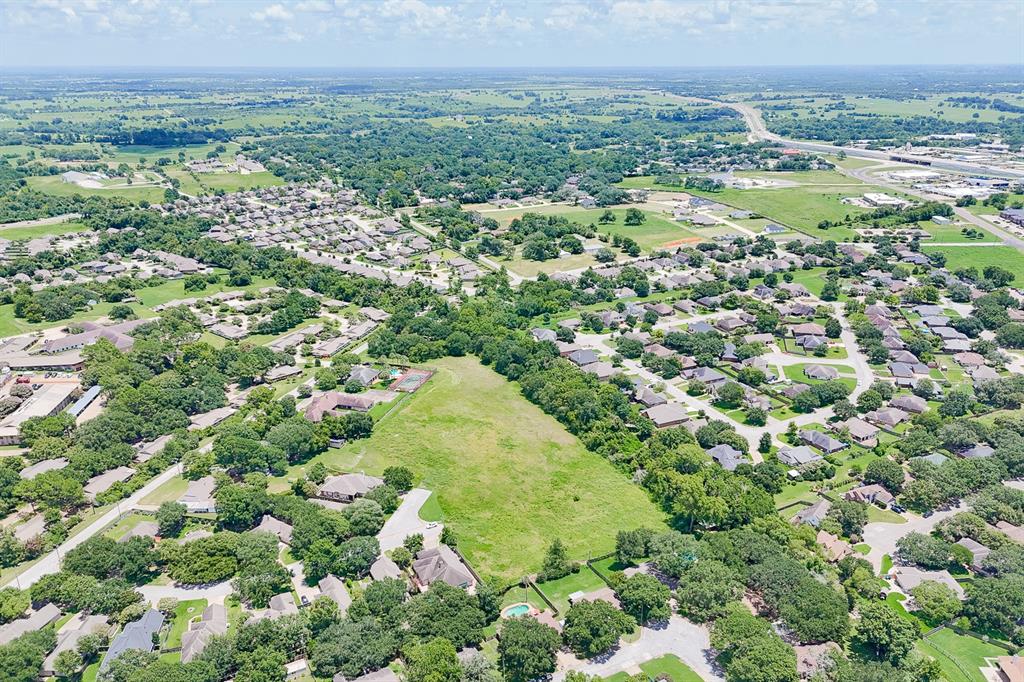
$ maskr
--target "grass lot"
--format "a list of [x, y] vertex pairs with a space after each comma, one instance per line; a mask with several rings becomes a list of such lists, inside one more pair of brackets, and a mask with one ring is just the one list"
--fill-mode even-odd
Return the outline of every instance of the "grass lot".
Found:
[[[666, 677], [673, 682], [699, 682], [702, 678], [674, 654], [667, 654], [661, 657], [640, 664], [640, 669], [651, 679], [662, 679]], [[607, 682], [624, 682], [629, 679], [629, 675], [623, 671], [607, 678]]]
[[[416, 484], [434, 491], [447, 524], [454, 530], [461, 549], [479, 572], [512, 581], [539, 568], [545, 549], [556, 536], [566, 543], [573, 558], [580, 559], [613, 549], [617, 530], [643, 526], [663, 528], [665, 518], [644, 493], [603, 458], [588, 451], [558, 423], [523, 398], [516, 387], [472, 358], [447, 358], [431, 365], [439, 371], [422, 390], [376, 425], [373, 437], [330, 450], [317, 458], [331, 469], [379, 474], [389, 465], [407, 465], [422, 479]], [[277, 478], [271, 489], [282, 489], [287, 483]], [[292, 478], [302, 473], [297, 466], [290, 471]]]
[[81, 232], [88, 229], [84, 224], [77, 222], [59, 222], [49, 224], [26, 226], [10, 227], [0, 226], [0, 237], [14, 241], [32, 239], [46, 236], [67, 234]]
[[1006, 651], [997, 646], [969, 636], [959, 634], [949, 628], [945, 628], [925, 639], [918, 642], [916, 647], [922, 652], [935, 658], [941, 666], [944, 678], [950, 682], [986, 682], [986, 678], [979, 669], [987, 664], [985, 659], [1006, 655]]
[[932, 236], [932, 241], [939, 243], [967, 243], [971, 244], [984, 243], [996, 243], [1000, 241], [993, 234], [974, 225], [968, 227], [982, 234], [981, 238], [970, 238], [961, 232], [965, 227], [954, 225], [938, 225], [929, 220], [919, 223], [918, 226]]
[[151, 516], [136, 513], [132, 513], [122, 519], [105, 531], [104, 535], [115, 540], [119, 540], [132, 529], [144, 521], [150, 521], [155, 519]]
[[193, 618], [200, 616], [208, 604], [206, 599], [198, 599], [179, 601], [174, 611], [174, 616], [164, 645], [167, 649], [181, 646], [181, 641], [183, 633], [187, 630], [189, 623]]
[[72, 183], [65, 183], [60, 175], [54, 176], [43, 176], [26, 178], [28, 186], [43, 193], [58, 196], [71, 196], [78, 194], [86, 197], [90, 196], [121, 197], [133, 201], [148, 201], [153, 204], [163, 201], [165, 188], [151, 185], [141, 186], [105, 188], [85, 188]]
[[895, 512], [885, 509], [880, 508], [873, 504], [867, 506], [868, 520], [869, 523], [880, 522], [885, 523], [902, 524], [907, 522], [907, 519]]
[[975, 267], [980, 273], [987, 265], [997, 265], [1014, 273], [1018, 282], [1024, 282], [1024, 254], [1010, 246], [970, 247], [932, 247], [925, 245], [921, 247], [924, 253], [942, 253], [947, 257], [946, 266], [951, 272], [960, 268]]
[[563, 216], [570, 220], [586, 225], [593, 224], [598, 234], [617, 234], [633, 238], [645, 252], [684, 239], [704, 241], [703, 237], [672, 220], [665, 214], [655, 211], [643, 211], [647, 219], [641, 226], [627, 226], [623, 224], [626, 208], [616, 208], [610, 209], [616, 217], [616, 222], [604, 225], [598, 223], [598, 219], [607, 208], [588, 209], [562, 204], [551, 205], [495, 211], [488, 211], [485, 215], [493, 218], [503, 225], [507, 224], [526, 213]]
[[555, 606], [563, 616], [569, 608], [569, 596], [577, 591], [590, 592], [604, 588], [606, 585], [596, 573], [584, 565], [576, 573], [570, 574], [560, 579], [536, 584], [538, 587]]
[[284, 184], [284, 180], [269, 171], [265, 171], [243, 175], [236, 173], [210, 173], [198, 174], [199, 184], [208, 191], [222, 189], [227, 192], [233, 192], [246, 189], [274, 186]]
[[752, 211], [781, 224], [792, 227], [818, 238], [845, 241], [852, 239], [855, 233], [847, 227], [834, 227], [828, 230], [822, 230], [817, 227], [822, 220], [841, 221], [848, 215], [857, 215], [864, 210], [841, 203], [842, 198], [861, 195], [865, 192], [882, 190], [866, 185], [847, 188], [824, 185], [802, 185], [795, 187], [745, 190], [727, 189], [717, 192], [704, 192], [694, 191], [693, 193], [730, 206]]

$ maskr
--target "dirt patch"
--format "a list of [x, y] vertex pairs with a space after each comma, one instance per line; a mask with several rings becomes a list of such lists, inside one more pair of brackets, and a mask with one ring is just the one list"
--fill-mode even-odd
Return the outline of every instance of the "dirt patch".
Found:
[[671, 241], [663, 244], [662, 243], [662, 248], [669, 248], [686, 245], [699, 243], [706, 240], [704, 240], [698, 237], [689, 237]]

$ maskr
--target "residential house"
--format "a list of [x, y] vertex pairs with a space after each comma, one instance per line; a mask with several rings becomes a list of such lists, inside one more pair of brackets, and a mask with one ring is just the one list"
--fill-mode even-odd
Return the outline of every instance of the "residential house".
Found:
[[808, 429], [799, 431], [799, 438], [804, 443], [812, 446], [828, 454], [838, 452], [848, 447], [847, 444], [833, 438], [822, 432]]
[[789, 466], [798, 468], [814, 462], [820, 461], [824, 459], [821, 455], [805, 445], [803, 446], [781, 448], [778, 453], [778, 458], [780, 462]]
[[909, 418], [909, 413], [895, 407], [888, 407], [871, 411], [865, 414], [865, 419], [881, 426], [891, 428], [896, 426]]
[[666, 428], [679, 425], [689, 420], [689, 416], [686, 410], [681, 404], [672, 402], [666, 402], [655, 405], [641, 412], [646, 416], [654, 423], [657, 428]]
[[806, 377], [817, 380], [830, 380], [838, 378], [839, 374], [837, 370], [833, 367], [816, 364], [812, 364], [805, 367], [803, 371]]
[[804, 508], [795, 515], [792, 519], [794, 523], [804, 523], [816, 528], [820, 526], [821, 522], [825, 520], [832, 504], [828, 499], [823, 498]]
[[214, 497], [216, 482], [213, 476], [206, 476], [189, 482], [185, 492], [179, 497], [178, 502], [184, 505], [189, 513], [216, 513], [216, 503]]
[[817, 543], [823, 546], [826, 556], [830, 562], [837, 562], [846, 557], [855, 554], [849, 543], [823, 530], [819, 530], [816, 537]]
[[412, 567], [413, 572], [420, 586], [428, 586], [439, 580], [455, 587], [467, 588], [476, 584], [472, 574], [456, 553], [447, 545], [441, 544], [434, 548], [425, 549], [416, 554]]
[[0, 627], [0, 645], [4, 645], [27, 633], [40, 630], [61, 618], [61, 610], [52, 603], [48, 603], [33, 611], [26, 616], [14, 619]]
[[150, 653], [154, 649], [156, 635], [164, 625], [164, 617], [162, 613], [154, 609], [149, 609], [138, 620], [128, 623], [110, 644], [106, 654], [101, 663], [100, 672], [107, 670], [113, 662], [128, 650], [138, 650]]
[[292, 526], [275, 518], [269, 514], [265, 514], [262, 518], [261, 522], [253, 530], [253, 532], [268, 532], [278, 537], [279, 541], [285, 544], [290, 544], [292, 532]]
[[351, 502], [384, 483], [383, 479], [361, 473], [349, 473], [336, 476], [330, 476], [318, 487], [317, 496], [324, 499], [342, 502]]
[[206, 647], [214, 636], [220, 636], [226, 634], [228, 626], [227, 611], [223, 604], [211, 604], [204, 610], [200, 620], [191, 623], [186, 631], [181, 636], [181, 663], [188, 663], [201, 653]]
[[879, 428], [858, 417], [853, 417], [843, 422], [838, 422], [836, 425], [837, 429], [845, 428], [851, 439], [856, 443], [867, 448], [874, 448], [877, 444], [877, 436], [880, 430]]
[[895, 581], [904, 593], [909, 595], [912, 590], [923, 582], [928, 581], [938, 582], [947, 586], [962, 600], [965, 595], [963, 588], [947, 570], [935, 571], [929, 571], [910, 566], [901, 566], [895, 570]]
[[351, 596], [343, 580], [329, 574], [319, 581], [318, 586], [322, 595], [334, 601], [338, 607], [341, 614], [344, 615], [352, 602]]
[[879, 484], [871, 484], [852, 489], [844, 494], [844, 499], [857, 502], [862, 502], [872, 504], [876, 504], [883, 507], [888, 507], [895, 499], [892, 494]]
[[707, 454], [713, 458], [722, 468], [728, 471], [734, 471], [740, 463], [749, 463], [746, 457], [739, 451], [727, 444], [721, 443], [707, 450]]
[[981, 572], [984, 570], [982, 566], [984, 560], [993, 550], [969, 537], [965, 537], [958, 540], [956, 544], [966, 549], [971, 553], [972, 559], [970, 565], [971, 569], [976, 572]]

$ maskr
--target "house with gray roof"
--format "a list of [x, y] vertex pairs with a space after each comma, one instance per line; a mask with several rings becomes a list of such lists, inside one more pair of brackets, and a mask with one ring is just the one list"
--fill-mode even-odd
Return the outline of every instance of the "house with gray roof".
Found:
[[823, 457], [805, 445], [802, 446], [781, 448], [778, 453], [778, 458], [780, 462], [792, 467], [800, 467], [815, 462], [823, 460]]
[[816, 528], [820, 526], [821, 522], [825, 520], [829, 510], [831, 509], [832, 503], [827, 499], [822, 498], [816, 502], [800, 510], [792, 519], [794, 523], [804, 523]]
[[61, 615], [60, 609], [52, 603], [48, 603], [38, 609], [31, 611], [27, 616], [15, 619], [0, 627], [0, 645], [4, 645], [29, 632], [40, 630], [59, 619]]
[[447, 545], [441, 544], [434, 548], [425, 549], [416, 554], [412, 569], [418, 583], [425, 588], [437, 581], [442, 581], [454, 587], [468, 588], [475, 584], [474, 578], [459, 556]]
[[740, 463], [749, 463], [745, 456], [739, 451], [727, 444], [721, 443], [707, 450], [707, 454], [713, 458], [722, 468], [728, 471], [734, 471]]
[[188, 663], [201, 653], [213, 637], [226, 634], [228, 626], [227, 611], [223, 604], [211, 604], [204, 610], [200, 619], [190, 624], [188, 629], [181, 636], [181, 663]]
[[124, 653], [129, 650], [138, 650], [148, 652], [153, 651], [155, 644], [155, 637], [163, 626], [164, 618], [162, 613], [154, 609], [150, 609], [141, 616], [138, 620], [128, 623], [110, 644], [107, 652], [100, 665], [100, 672], [107, 670], [112, 663]]
[[807, 429], [799, 432], [799, 437], [801, 441], [818, 449], [826, 453], [832, 453], [840, 451], [848, 447], [848, 445], [819, 431]]
[[350, 502], [384, 483], [383, 479], [361, 473], [349, 473], [340, 475], [328, 477], [318, 489], [316, 495], [320, 498], [342, 502]]

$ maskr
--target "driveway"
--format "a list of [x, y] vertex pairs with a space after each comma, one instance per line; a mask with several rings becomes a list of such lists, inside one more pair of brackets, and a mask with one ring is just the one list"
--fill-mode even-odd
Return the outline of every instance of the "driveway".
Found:
[[928, 518], [909, 513], [904, 516], [909, 520], [902, 524], [880, 522], [870, 523], [865, 526], [863, 536], [863, 542], [867, 543], [871, 548], [866, 557], [877, 572], [881, 569], [882, 557], [887, 554], [892, 556], [896, 550], [896, 544], [899, 539], [913, 532], [929, 534], [938, 522], [962, 511], [967, 511], [962, 503], [959, 507], [950, 510], [937, 512]]
[[668, 622], [658, 629], [643, 627], [639, 641], [621, 645], [610, 654], [587, 661], [583, 661], [570, 656], [561, 657], [559, 669], [554, 676], [555, 682], [563, 680], [568, 670], [577, 670], [589, 676], [599, 676], [605, 678], [643, 663], [670, 654], [675, 655], [698, 674], [703, 680], [716, 681], [725, 680], [713, 667], [713, 653], [710, 648], [709, 631], [706, 627], [695, 624], [674, 614]]
[[173, 598], [181, 600], [207, 599], [209, 603], [216, 603], [223, 602], [223, 599], [232, 593], [231, 580], [209, 585], [192, 586], [172, 585], [146, 585], [136, 588], [142, 594], [147, 603], [155, 604], [164, 598]]
[[419, 517], [420, 510], [430, 496], [432, 491], [418, 488], [414, 488], [405, 494], [399, 507], [385, 523], [377, 536], [382, 552], [400, 547], [407, 536], [419, 533], [424, 536], [424, 544], [428, 547], [436, 545], [440, 537], [442, 526], [439, 522], [431, 528], [428, 523]]

